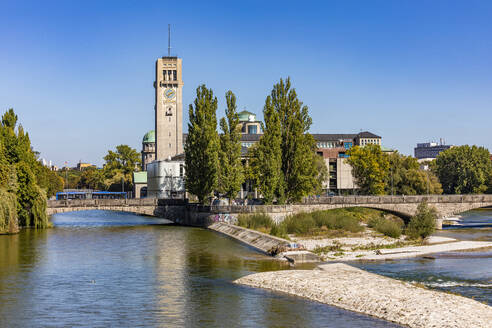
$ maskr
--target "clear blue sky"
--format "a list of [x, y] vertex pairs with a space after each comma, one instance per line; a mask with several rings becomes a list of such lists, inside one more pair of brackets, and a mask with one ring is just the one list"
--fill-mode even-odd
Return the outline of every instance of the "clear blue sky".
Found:
[[237, 94], [239, 107], [261, 114], [265, 98], [278, 78], [290, 76], [301, 100], [309, 107], [313, 122], [312, 133], [351, 133], [368, 130], [382, 136], [384, 145], [412, 155], [416, 143], [444, 138], [450, 144], [477, 144], [492, 149], [492, 1], [402, 1], [228, 1], [222, 2], [202, 1], [9, 1], [2, 0], [0, 6], [0, 110], [14, 108], [31, 137], [34, 148], [60, 166], [67, 160], [72, 167], [80, 160], [101, 165], [106, 152], [119, 144], [128, 144], [140, 151], [142, 135], [154, 127], [154, 67], [156, 58], [167, 54], [167, 23], [172, 24], [172, 52], [183, 58], [184, 106], [185, 117], [197, 86], [202, 83], [213, 89], [219, 99], [219, 116], [223, 113], [225, 92], [230, 89]]

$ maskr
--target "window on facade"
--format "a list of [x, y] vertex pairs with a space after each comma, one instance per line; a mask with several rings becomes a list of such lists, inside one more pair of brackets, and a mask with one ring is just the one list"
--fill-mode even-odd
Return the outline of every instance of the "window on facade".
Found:
[[171, 148], [171, 143], [169, 143], [169, 148]]
[[171, 132], [169, 132], [169, 137], [171, 137]]
[[173, 70], [173, 80], [176, 81], [177, 79], [177, 71], [175, 70]]
[[255, 125], [252, 125], [248, 126], [248, 134], [257, 134], [257, 126]]

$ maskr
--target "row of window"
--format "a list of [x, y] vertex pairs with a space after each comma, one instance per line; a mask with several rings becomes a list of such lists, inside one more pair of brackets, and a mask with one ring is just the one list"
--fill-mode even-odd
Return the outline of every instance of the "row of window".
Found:
[[339, 147], [339, 143], [337, 142], [318, 142], [317, 145], [318, 148], [334, 148]]
[[380, 145], [380, 139], [361, 139], [360, 144], [361, 142], [361, 146], [367, 145], [369, 144], [373, 144]]
[[177, 71], [175, 70], [163, 70], [163, 80], [166, 81], [176, 81], [177, 79]]

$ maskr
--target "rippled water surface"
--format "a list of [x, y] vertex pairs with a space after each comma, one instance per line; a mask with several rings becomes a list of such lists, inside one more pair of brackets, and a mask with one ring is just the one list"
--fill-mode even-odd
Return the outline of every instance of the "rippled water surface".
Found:
[[[434, 254], [430, 255], [435, 259], [417, 258], [382, 262], [369, 262], [355, 263], [354, 265], [372, 272], [400, 279], [421, 283], [431, 288], [460, 294], [492, 305], [492, 249], [483, 250]], [[442, 230], [437, 232], [436, 235], [464, 240], [492, 241], [492, 210], [478, 210], [468, 212], [462, 215], [460, 227], [446, 227]]]
[[0, 236], [0, 327], [397, 327], [392, 324], [367, 316], [361, 315], [287, 295], [231, 284], [233, 280], [250, 273], [273, 270], [284, 270], [290, 267], [260, 254], [228, 238], [207, 230], [166, 225], [167, 221], [116, 212], [88, 211], [62, 214], [52, 217], [55, 228], [42, 231], [26, 230], [17, 235]]

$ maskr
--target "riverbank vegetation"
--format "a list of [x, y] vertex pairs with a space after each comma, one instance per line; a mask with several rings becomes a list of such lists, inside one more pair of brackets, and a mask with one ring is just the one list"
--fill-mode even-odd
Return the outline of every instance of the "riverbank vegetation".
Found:
[[252, 215], [239, 215], [237, 225], [287, 239], [291, 237], [302, 238], [327, 238], [350, 237], [360, 237], [367, 227], [375, 232], [398, 240], [404, 233], [408, 240], [422, 240], [431, 235], [435, 229], [436, 212], [434, 208], [421, 203], [416, 214], [406, 225], [402, 219], [378, 210], [358, 207], [352, 208], [343, 208], [305, 213], [299, 213], [288, 216], [280, 223], [274, 222], [271, 217], [266, 214], [259, 213]]
[[3, 114], [0, 129], [0, 233], [16, 233], [20, 227], [45, 228], [49, 226], [48, 218], [46, 214], [46, 204], [47, 198], [52, 196], [63, 188], [63, 182], [57, 174], [44, 166], [37, 159], [38, 153], [32, 150], [30, 139], [28, 134], [18, 122], [18, 118], [12, 108]]

